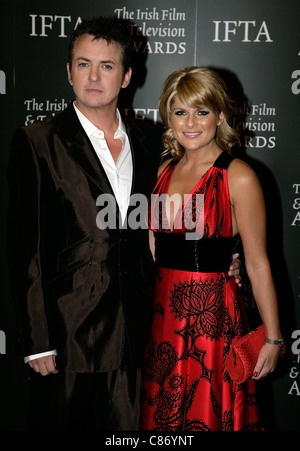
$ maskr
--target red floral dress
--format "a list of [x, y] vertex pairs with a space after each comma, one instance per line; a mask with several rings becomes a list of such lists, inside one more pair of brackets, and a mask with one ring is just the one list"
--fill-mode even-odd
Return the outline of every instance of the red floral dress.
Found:
[[[161, 174], [153, 191], [149, 213], [149, 228], [155, 232], [157, 270], [156, 275], [153, 322], [145, 356], [144, 395], [141, 429], [146, 430], [175, 431], [185, 430], [196, 431], [220, 431], [261, 430], [258, 418], [258, 409], [256, 397], [256, 384], [254, 380], [238, 385], [233, 383], [225, 369], [224, 364], [231, 342], [235, 337], [244, 335], [248, 330], [243, 307], [234, 278], [227, 275], [237, 237], [232, 237], [231, 210], [227, 179], [227, 168], [233, 158], [224, 151], [200, 180], [186, 199], [175, 218], [173, 231], [169, 229], [164, 200], [176, 163], [172, 161]], [[186, 239], [186, 232], [195, 231], [201, 221], [202, 239]], [[198, 193], [202, 203], [194, 201]]]

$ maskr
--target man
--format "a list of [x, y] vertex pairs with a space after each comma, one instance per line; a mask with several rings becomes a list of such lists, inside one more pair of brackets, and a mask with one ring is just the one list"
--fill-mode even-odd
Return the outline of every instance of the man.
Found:
[[[50, 429], [71, 429], [138, 430], [142, 363], [150, 315], [152, 260], [148, 245], [148, 234], [145, 228], [133, 229], [122, 227], [133, 206], [128, 205], [130, 194], [150, 195], [155, 179], [157, 163], [146, 137], [133, 121], [121, 117], [117, 107], [119, 92], [128, 86], [132, 75], [131, 60], [132, 42], [121, 20], [100, 18], [82, 22], [71, 36], [67, 68], [69, 81], [73, 88], [76, 99], [64, 112], [48, 120], [17, 130], [14, 136], [9, 168], [10, 201], [8, 234], [9, 258], [13, 289], [21, 315], [22, 339], [26, 360], [40, 378], [33, 384], [33, 394], [38, 385], [42, 385], [42, 393], [32, 397], [40, 403], [46, 396], [43, 386], [51, 386], [49, 398], [40, 406], [33, 404], [32, 410], [35, 420], [31, 428]], [[116, 199], [114, 214], [117, 226], [98, 228], [95, 220], [103, 207], [101, 198]], [[48, 414], [43, 424], [43, 412]]]

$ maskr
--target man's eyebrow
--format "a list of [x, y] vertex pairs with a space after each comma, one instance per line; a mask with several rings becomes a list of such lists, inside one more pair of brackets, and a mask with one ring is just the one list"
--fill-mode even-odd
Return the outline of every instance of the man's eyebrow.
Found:
[[83, 57], [78, 57], [77, 56], [76, 61], [81, 60], [83, 60], [88, 62], [91, 61], [87, 58]]
[[[112, 60], [101, 60], [100, 63], [105, 64], [115, 64], [116, 62]], [[78, 57], [77, 56], [76, 61], [81, 60], [88, 62], [92, 61], [91, 60], [87, 58], [83, 57]]]
[[99, 61], [103, 64], [109, 64], [107, 63], [111, 64], [115, 64], [115, 61], [111, 60], [101, 60], [103, 61]]

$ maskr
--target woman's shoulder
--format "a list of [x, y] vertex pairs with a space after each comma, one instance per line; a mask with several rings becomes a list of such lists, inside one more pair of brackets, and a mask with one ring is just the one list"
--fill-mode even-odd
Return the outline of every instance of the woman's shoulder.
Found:
[[236, 185], [237, 188], [243, 186], [241, 185], [255, 184], [259, 183], [258, 178], [255, 172], [248, 163], [238, 158], [234, 158], [230, 164], [228, 168], [228, 180], [231, 185], [232, 186]]
[[250, 174], [254, 173], [254, 171], [249, 164], [245, 161], [236, 157], [234, 157], [231, 162], [228, 168], [231, 172], [238, 173], [246, 174]]

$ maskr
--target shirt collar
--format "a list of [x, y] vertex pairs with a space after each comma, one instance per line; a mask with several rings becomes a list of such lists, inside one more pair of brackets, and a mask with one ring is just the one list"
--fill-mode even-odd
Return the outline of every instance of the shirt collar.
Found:
[[[98, 137], [101, 136], [104, 138], [104, 132], [100, 129], [96, 127], [93, 123], [86, 118], [76, 106], [74, 101], [73, 105], [78, 117], [81, 124], [88, 136], [89, 137], [93, 136], [94, 135]], [[121, 115], [118, 109], [116, 109], [116, 115], [119, 121], [119, 124], [114, 136], [115, 139], [120, 139], [124, 145], [126, 137], [126, 129], [121, 117]]]

